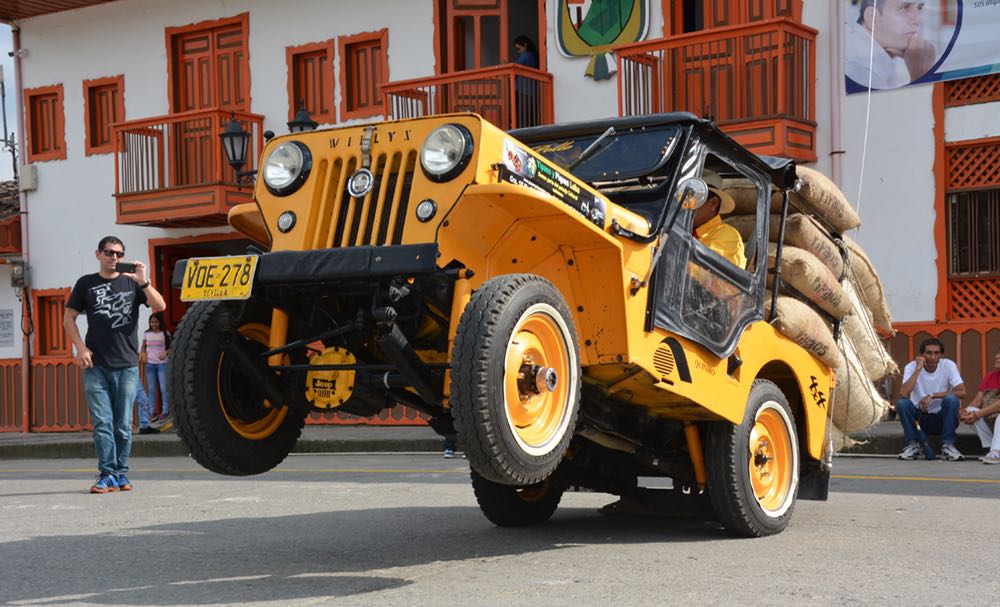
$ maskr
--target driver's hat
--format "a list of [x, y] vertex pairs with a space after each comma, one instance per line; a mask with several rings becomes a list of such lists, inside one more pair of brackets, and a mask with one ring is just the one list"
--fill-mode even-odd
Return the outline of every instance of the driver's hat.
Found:
[[723, 189], [723, 180], [716, 172], [710, 169], [703, 169], [702, 178], [708, 186], [710, 192], [714, 193], [720, 197], [720, 205], [719, 214], [722, 215], [732, 213], [735, 209], [735, 202], [731, 195]]

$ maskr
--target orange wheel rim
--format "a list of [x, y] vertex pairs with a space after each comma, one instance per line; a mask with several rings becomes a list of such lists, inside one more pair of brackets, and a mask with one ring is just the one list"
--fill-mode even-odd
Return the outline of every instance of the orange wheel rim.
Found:
[[[535, 305], [527, 311], [515, 327], [506, 351], [503, 385], [505, 405], [509, 424], [519, 443], [530, 451], [542, 449], [561, 436], [566, 426], [573, 386], [575, 359], [565, 327], [555, 318], [556, 310], [544, 305]], [[546, 376], [554, 380], [547, 386], [540, 387]]]
[[516, 489], [517, 496], [522, 502], [529, 503], [536, 503], [542, 501], [550, 491], [550, 483], [549, 479], [545, 479], [540, 483], [533, 485]]
[[749, 475], [756, 500], [762, 509], [769, 513], [781, 515], [788, 503], [793, 487], [796, 465], [791, 436], [788, 429], [786, 418], [775, 407], [763, 407], [758, 412], [749, 439]]
[[[241, 436], [250, 440], [262, 440], [274, 434], [281, 426], [284, 421], [288, 411], [287, 407], [272, 409], [263, 417], [257, 420], [245, 421], [229, 413], [223, 402], [223, 397], [220, 389], [224, 354], [220, 356], [217, 374], [217, 392], [219, 400], [219, 406], [230, 426]], [[240, 327], [239, 332], [247, 338], [267, 346], [269, 337], [269, 326], [259, 323], [249, 323]], [[265, 399], [264, 406], [270, 409], [270, 404]]]

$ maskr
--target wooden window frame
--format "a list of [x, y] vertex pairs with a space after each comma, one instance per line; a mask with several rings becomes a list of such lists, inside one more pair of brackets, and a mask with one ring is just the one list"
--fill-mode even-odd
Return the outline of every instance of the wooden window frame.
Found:
[[[28, 150], [27, 157], [28, 162], [38, 162], [54, 160], [63, 160], [67, 158], [66, 149], [64, 99], [63, 84], [58, 84], [27, 89], [23, 90], [25, 109], [25, 123], [28, 132], [27, 143]], [[54, 139], [61, 142], [60, 147], [52, 151], [40, 153], [35, 152], [34, 129], [32, 125], [35, 119], [35, 113], [33, 109], [35, 99], [55, 95], [57, 108], [54, 126], [56, 130]]]
[[[33, 345], [36, 358], [58, 358], [73, 357], [73, 345], [65, 331], [62, 324], [67, 302], [71, 292], [71, 288], [58, 288], [54, 289], [32, 290], [32, 303], [39, 326], [36, 327]], [[61, 337], [61, 341], [65, 344], [65, 348], [53, 351], [43, 351], [42, 338], [46, 328], [41, 325], [47, 320], [41, 313], [43, 300], [47, 300], [53, 298], [62, 298], [63, 304], [63, 312], [56, 321], [56, 327], [47, 327], [49, 334], [55, 334]]]
[[167, 90], [170, 115], [178, 113], [177, 108], [175, 73], [175, 64], [174, 39], [189, 33], [205, 30], [211, 30], [237, 24], [241, 25], [242, 41], [246, 62], [246, 99], [245, 108], [239, 111], [249, 112], [252, 105], [251, 93], [252, 89], [251, 59], [249, 49], [249, 13], [245, 12], [231, 17], [203, 21], [184, 26], [173, 26], [164, 28], [165, 35], [167, 59]]
[[124, 91], [124, 74], [88, 80], [83, 80], [85, 135], [85, 152], [87, 156], [110, 153], [114, 152], [114, 132], [106, 144], [94, 145], [95, 137], [93, 130], [94, 121], [91, 112], [98, 110], [91, 103], [91, 94], [94, 89], [101, 87], [115, 86], [113, 96], [120, 110], [120, 115], [116, 120], [113, 116], [109, 121], [109, 127], [117, 123], [125, 120]]
[[340, 57], [339, 82], [341, 95], [340, 108], [340, 117], [344, 120], [384, 115], [385, 109], [380, 85], [376, 83], [374, 87], [375, 99], [377, 99], [370, 108], [355, 110], [349, 109], [349, 101], [350, 91], [347, 85], [347, 78], [350, 66], [350, 47], [357, 44], [374, 42], [378, 42], [382, 52], [381, 63], [383, 74], [384, 82], [390, 82], [388, 59], [388, 29], [384, 28], [379, 30], [338, 37], [338, 44]]
[[336, 78], [335, 61], [335, 39], [325, 41], [296, 46], [286, 47], [286, 52], [288, 105], [288, 121], [293, 120], [298, 108], [299, 98], [297, 94], [295, 78], [297, 71], [296, 63], [299, 57], [308, 54], [315, 54], [326, 51], [328, 63], [328, 78], [322, 93], [329, 101], [329, 113], [319, 113], [310, 112], [310, 117], [318, 123], [337, 124], [337, 109], [335, 95], [335, 82]]

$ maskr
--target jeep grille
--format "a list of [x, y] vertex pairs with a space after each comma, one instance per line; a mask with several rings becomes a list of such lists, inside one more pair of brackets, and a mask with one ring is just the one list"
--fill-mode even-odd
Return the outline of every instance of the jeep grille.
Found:
[[316, 226], [312, 241], [315, 248], [343, 247], [369, 245], [401, 244], [403, 230], [417, 158], [417, 150], [403, 150], [384, 154], [373, 154], [370, 169], [374, 177], [374, 183], [370, 191], [361, 199], [354, 198], [347, 192], [347, 181], [361, 166], [360, 157], [346, 156], [322, 161], [319, 168], [324, 186], [318, 194], [322, 199], [313, 208], [318, 210], [318, 220], [310, 223]]

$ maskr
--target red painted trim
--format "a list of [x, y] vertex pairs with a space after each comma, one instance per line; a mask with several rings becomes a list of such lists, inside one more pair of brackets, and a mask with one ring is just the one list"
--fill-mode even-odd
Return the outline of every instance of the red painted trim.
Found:
[[[57, 324], [54, 328], [41, 325], [49, 319], [40, 314], [42, 307], [40, 300], [62, 297], [64, 305], [68, 301], [71, 289], [67, 287], [50, 289], [32, 290], [31, 294], [37, 326], [34, 334], [33, 343], [34, 359], [43, 359], [72, 357], [72, 343], [70, 343], [62, 325], [63, 319], [62, 315], [56, 320]], [[47, 330], [51, 334], [59, 335], [61, 339], [66, 342], [68, 348], [42, 355], [41, 335]]]
[[944, 114], [945, 91], [942, 83], [933, 84], [932, 101], [934, 148], [933, 172], [935, 184], [934, 205], [935, 212], [934, 233], [938, 285], [935, 303], [935, 318], [939, 321], [947, 321], [950, 297], [947, 273], [947, 262], [948, 252], [946, 234], [945, 209], [946, 157]]
[[125, 120], [126, 116], [124, 101], [124, 75], [105, 77], [83, 81], [85, 148], [85, 154], [88, 156], [98, 154], [113, 153], [115, 134], [113, 128], [111, 138], [107, 144], [99, 145], [91, 145], [95, 135], [91, 132], [92, 125], [90, 99], [91, 89], [112, 85], [116, 87], [113, 95], [120, 110], [120, 116], [112, 117], [109, 121], [109, 126]]
[[[65, 122], [63, 85], [61, 84], [32, 88], [23, 90], [23, 95], [25, 107], [25, 123], [28, 135], [27, 140], [27, 154], [28, 162], [37, 162], [53, 160], [66, 160]], [[52, 95], [56, 96], [55, 131], [54, 139], [61, 142], [60, 147], [52, 151], [44, 153], [34, 153], [35, 143], [32, 139], [34, 131], [33, 122], [35, 118], [32, 106], [33, 99]]]
[[335, 39], [330, 39], [326, 41], [286, 47], [287, 89], [289, 107], [288, 112], [288, 121], [292, 121], [298, 109], [298, 100], [296, 96], [294, 77], [296, 72], [295, 67], [295, 61], [299, 55], [309, 54], [325, 50], [327, 54], [328, 67], [327, 80], [323, 93], [329, 101], [330, 113], [311, 113], [311, 118], [319, 123], [337, 124], [335, 97]]
[[250, 95], [251, 87], [250, 62], [248, 41], [249, 33], [249, 13], [245, 12], [232, 17], [213, 20], [207, 20], [183, 26], [174, 26], [165, 28], [165, 35], [167, 59], [167, 75], [169, 111], [172, 114], [177, 113], [176, 102], [176, 88], [177, 84], [174, 79], [175, 50], [172, 43], [175, 37], [188, 33], [204, 30], [217, 28], [235, 24], [241, 24], [242, 43], [246, 59], [247, 69], [245, 86], [247, 95], [246, 112], [252, 107], [252, 101]]
[[[340, 104], [340, 115], [343, 120], [385, 115], [384, 97], [381, 93], [381, 86], [391, 81], [389, 72], [388, 57], [388, 29], [384, 28], [379, 30], [338, 37], [338, 44], [341, 61], [339, 72], [339, 83], [341, 95]], [[347, 88], [347, 77], [349, 66], [350, 55], [348, 47], [353, 45], [374, 41], [378, 42], [381, 50], [381, 66], [383, 73], [383, 82], [377, 83], [373, 91], [373, 100], [377, 100], [377, 104], [373, 101], [372, 107], [358, 110], [351, 110], [348, 106], [349, 92]]]

